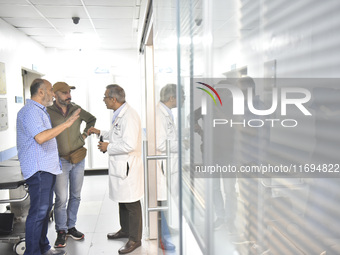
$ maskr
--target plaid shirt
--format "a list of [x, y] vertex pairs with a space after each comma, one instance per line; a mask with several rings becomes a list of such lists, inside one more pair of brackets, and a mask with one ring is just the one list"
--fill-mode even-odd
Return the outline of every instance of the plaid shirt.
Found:
[[38, 134], [48, 129], [52, 129], [50, 118], [45, 106], [42, 105], [33, 100], [27, 100], [26, 105], [18, 112], [17, 119], [17, 141], [18, 157], [20, 162], [21, 170], [25, 179], [27, 179], [39, 171], [44, 171], [56, 175], [62, 173], [58, 152], [57, 143], [55, 138], [49, 140], [42, 144], [38, 144], [34, 138]]

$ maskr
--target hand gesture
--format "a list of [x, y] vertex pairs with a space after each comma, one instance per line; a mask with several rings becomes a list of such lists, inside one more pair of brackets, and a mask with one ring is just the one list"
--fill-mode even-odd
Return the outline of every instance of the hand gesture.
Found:
[[95, 134], [100, 135], [100, 130], [93, 127], [90, 127], [87, 132], [88, 135]]
[[71, 126], [72, 126], [72, 125], [75, 121], [75, 120], [79, 118], [79, 113], [80, 115], [81, 108], [79, 108], [65, 121], [65, 126], [66, 124], [67, 128]]

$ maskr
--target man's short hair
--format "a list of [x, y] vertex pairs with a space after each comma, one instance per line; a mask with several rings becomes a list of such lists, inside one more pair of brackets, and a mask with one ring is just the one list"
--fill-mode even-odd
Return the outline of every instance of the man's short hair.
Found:
[[160, 92], [160, 101], [163, 103], [165, 103], [169, 101], [170, 99], [170, 97], [172, 97], [176, 98], [177, 92], [176, 94], [177, 86], [176, 84], [168, 84], [162, 88]]
[[45, 80], [40, 78], [35, 79], [32, 83], [31, 82], [30, 91], [31, 97], [36, 95], [38, 91], [38, 89], [42, 86], [40, 85], [44, 84]]
[[111, 84], [106, 87], [106, 88], [109, 92], [109, 96], [113, 98], [116, 98], [117, 102], [122, 103], [126, 102], [125, 101], [125, 92], [123, 88], [116, 84]]

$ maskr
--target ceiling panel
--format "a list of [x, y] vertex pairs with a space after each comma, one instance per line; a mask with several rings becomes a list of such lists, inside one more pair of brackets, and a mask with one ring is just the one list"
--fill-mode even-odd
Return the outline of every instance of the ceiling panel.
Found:
[[101, 28], [122, 29], [125, 30], [130, 30], [132, 27], [132, 23], [133, 23], [132, 19], [93, 19], [93, 22], [96, 27]]
[[20, 28], [18, 29], [28, 35], [39, 35], [43, 34], [47, 36], [53, 35], [54, 36], [60, 35], [58, 33], [55, 29], [51, 28]]
[[27, 4], [27, 1], [25, 0], [0, 0], [0, 4]]
[[42, 36], [38, 35], [33, 35], [35, 36], [29, 36], [33, 39], [37, 41], [39, 41], [43, 43], [48, 42], [65, 42], [65, 38], [64, 37], [56, 36], [50, 36], [46, 35]]
[[[8, 23], [27, 35], [45, 47], [51, 47], [59, 49], [72, 49], [76, 46], [70, 44], [69, 36], [88, 38], [93, 35], [93, 40], [100, 41], [100, 48], [105, 49], [137, 49], [138, 45], [137, 41], [138, 35], [136, 31], [136, 21], [141, 26], [141, 19], [140, 15], [144, 15], [145, 11], [139, 9], [142, 5], [145, 9], [147, 0], [26, 0], [0, 0], [0, 17]], [[241, 2], [233, 0], [225, 0], [223, 1], [218, 1], [218, 5], [214, 4], [211, 11], [213, 12], [212, 19], [213, 28], [214, 46], [221, 46], [238, 36], [237, 31], [238, 20], [236, 19], [238, 10], [240, 6], [252, 1], [248, 0], [240, 0]], [[158, 22], [157, 26], [162, 27], [162, 31], [157, 30], [155, 37], [164, 40], [164, 43], [171, 43], [176, 34], [175, 28], [176, 12], [172, 2], [164, 1], [156, 7], [155, 16]], [[194, 0], [194, 8], [193, 15], [197, 18], [202, 19], [202, 4], [201, 0]], [[72, 20], [74, 16], [80, 17], [79, 24], [74, 24]], [[198, 34], [202, 27], [198, 25], [194, 27], [194, 33]]]
[[136, 50], [137, 46], [136, 44], [128, 43], [112, 43], [108, 42], [104, 44], [102, 44], [102, 48], [105, 49], [117, 49], [115, 50], [124, 49], [130, 49], [135, 48]]
[[67, 18], [71, 19], [71, 17], [76, 16], [80, 17], [81, 18], [87, 18], [87, 14], [82, 6], [75, 7], [77, 6], [44, 6], [40, 5], [36, 7], [39, 11], [43, 13], [46, 18]]
[[87, 8], [92, 19], [101, 18], [111, 18], [120, 19], [127, 18], [132, 19], [134, 14], [134, 8], [132, 7], [98, 7], [88, 6]]
[[38, 13], [32, 7], [28, 5], [10, 5], [6, 4], [2, 5], [1, 3], [0, 13], [0, 17], [7, 17], [11, 18], [13, 17], [18, 18], [22, 17], [33, 18], [40, 17]]
[[95, 6], [135, 6], [135, 3], [139, 1], [136, 0], [84, 0], [85, 4], [88, 6], [94, 5]]
[[[44, 0], [0, 0], [0, 18], [45, 47], [51, 47], [59, 49], [73, 49], [75, 45], [69, 45], [68, 40], [69, 36], [82, 36], [85, 38], [94, 37], [92, 39], [101, 41], [100, 47], [104, 49], [126, 49], [128, 48], [137, 50], [137, 31], [132, 25], [139, 22], [140, 17], [144, 12], [140, 11], [141, 1], [145, 2], [147, 0]], [[81, 18], [78, 24], [74, 24], [72, 18], [76, 16]]]
[[116, 35], [118, 34], [108, 34], [110, 33], [106, 34], [105, 36], [101, 37], [102, 38], [109, 41], [113, 41], [128, 42], [132, 42], [135, 40], [131, 40], [131, 37], [129, 36], [124, 35], [118, 36]]
[[73, 30], [77, 31], [85, 28], [88, 29], [93, 28], [91, 23], [89, 19], [87, 18], [80, 18], [79, 22], [78, 24], [74, 24], [72, 18], [70, 17], [62, 19], [49, 19], [50, 22], [56, 27], [60, 30], [62, 29], [69, 30]]
[[60, 6], [60, 5], [67, 6], [82, 6], [82, 4], [80, 0], [28, 0], [35, 5], [56, 5], [56, 4]]
[[19, 17], [21, 18], [3, 18], [6, 22], [14, 26], [15, 27], [34, 27], [38, 28], [51, 27], [51, 26], [47, 21], [42, 18], [25, 18]]
[[131, 38], [131, 36], [129, 36], [133, 33], [132, 29], [130, 30], [123, 30], [118, 31], [115, 29], [96, 29], [97, 33], [99, 36], [105, 38], [103, 37], [114, 35], [115, 37], [128, 36]]

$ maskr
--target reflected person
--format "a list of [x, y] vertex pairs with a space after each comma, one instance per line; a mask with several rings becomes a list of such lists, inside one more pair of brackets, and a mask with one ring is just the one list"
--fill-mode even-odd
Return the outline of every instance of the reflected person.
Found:
[[[167, 160], [157, 160], [157, 195], [158, 205], [164, 206], [168, 206], [169, 199], [167, 195], [169, 188], [170, 190], [170, 194], [177, 199], [178, 193], [178, 136], [173, 114], [171, 110], [177, 107], [177, 84], [168, 84], [162, 88], [160, 92], [160, 101], [157, 105], [156, 110], [156, 146], [158, 155], [162, 155], [166, 154], [167, 142], [170, 141], [170, 163], [171, 161], [170, 169], [167, 169]], [[176, 209], [172, 206], [167, 213], [161, 212], [158, 213], [159, 223], [158, 221], [159, 247], [164, 250], [175, 250], [175, 245], [168, 240], [171, 236], [170, 235], [169, 227], [167, 222], [173, 214], [177, 214]], [[167, 179], [170, 175], [171, 181], [171, 187], [167, 187]]]
[[[213, 178], [213, 200], [216, 218], [214, 222], [214, 229], [217, 230], [224, 226], [225, 226], [228, 233], [236, 233], [236, 228], [235, 224], [237, 209], [237, 198], [236, 183], [237, 181], [235, 173], [221, 173], [215, 178]], [[227, 125], [217, 125], [214, 129], [212, 136], [213, 142], [213, 163], [222, 166], [235, 166], [236, 162], [235, 157], [236, 157], [235, 150], [235, 128]], [[229, 120], [233, 118], [232, 105], [233, 99], [229, 89], [230, 84], [223, 80], [216, 85], [216, 90], [220, 96], [223, 103], [222, 106], [213, 108], [213, 119], [225, 119]]]
[[[260, 190], [260, 180], [257, 175], [251, 175], [247, 173], [238, 173], [238, 181], [241, 199], [244, 201], [244, 210], [245, 232], [244, 236], [247, 240], [256, 242], [259, 237], [259, 233], [258, 230], [263, 222], [258, 222], [259, 216], [259, 201], [262, 197]], [[260, 165], [265, 158], [264, 149], [268, 138], [270, 137], [268, 127], [259, 128], [241, 127], [236, 131], [238, 132], [239, 164], [243, 166]], [[248, 93], [252, 93], [252, 103], [255, 109], [261, 110], [266, 109], [265, 105], [256, 93], [255, 88], [256, 85], [254, 79], [248, 76], [237, 79], [236, 84], [242, 91], [245, 96], [244, 108], [245, 112], [243, 117], [247, 123], [250, 119], [260, 119], [264, 116], [259, 116], [252, 113], [247, 106], [248, 102]]]
[[[201, 112], [201, 107], [200, 107], [194, 111], [194, 131], [200, 135], [202, 143], [200, 147], [204, 158], [208, 152], [211, 152], [211, 160], [214, 165], [225, 166], [234, 166], [236, 162], [235, 157], [235, 129], [227, 125], [216, 125], [213, 130], [203, 130], [199, 124], [199, 120], [202, 119], [202, 124], [207, 121], [205, 117]], [[235, 173], [213, 173], [212, 183], [214, 214], [214, 221], [213, 226], [214, 230], [218, 230], [223, 227], [230, 233], [235, 233], [236, 231], [235, 222], [237, 210], [237, 198], [236, 183], [237, 181]], [[232, 97], [228, 87], [228, 86], [232, 85], [223, 80], [215, 86], [216, 92], [220, 95], [223, 105], [213, 106], [212, 111], [212, 119], [223, 119], [230, 120], [232, 117]], [[203, 141], [208, 141], [210, 144], [203, 144]]]

